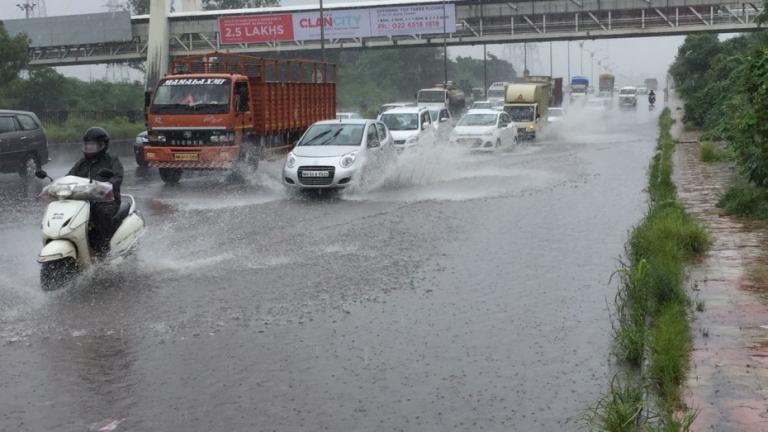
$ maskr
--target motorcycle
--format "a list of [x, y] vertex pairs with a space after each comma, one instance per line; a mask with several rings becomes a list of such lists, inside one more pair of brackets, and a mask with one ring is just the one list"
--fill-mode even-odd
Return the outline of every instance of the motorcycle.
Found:
[[110, 263], [122, 260], [134, 253], [139, 239], [145, 230], [145, 223], [141, 214], [137, 211], [134, 198], [130, 195], [123, 195], [119, 208], [113, 217], [113, 221], [117, 227], [110, 241], [110, 250], [102, 260], [96, 258], [88, 240], [88, 232], [91, 202], [113, 201], [112, 184], [73, 176], [65, 176], [54, 180], [40, 169], [35, 176], [41, 179], [50, 179], [51, 183], [42, 190], [41, 197], [50, 201], [48, 205], [42, 222], [43, 246], [37, 259], [40, 264], [40, 283], [43, 290], [52, 290], [66, 285], [80, 273], [87, 270], [99, 262]]

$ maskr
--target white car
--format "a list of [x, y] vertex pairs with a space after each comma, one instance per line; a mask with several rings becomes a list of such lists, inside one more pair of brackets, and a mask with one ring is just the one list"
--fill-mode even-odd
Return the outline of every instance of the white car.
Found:
[[622, 87], [619, 91], [619, 107], [622, 108], [628, 107], [629, 108], [636, 108], [637, 104], [637, 89], [631, 86]]
[[380, 106], [378, 112], [380, 114], [395, 108], [406, 107], [416, 106], [416, 102], [393, 102], [391, 103], [387, 103]]
[[471, 109], [494, 109], [499, 111], [503, 111], [504, 101], [499, 99], [496, 99], [488, 101], [478, 101], [474, 103], [471, 107]]
[[566, 113], [565, 109], [561, 107], [549, 107], [547, 114], [547, 121], [550, 123], [557, 123], [563, 121]]
[[422, 144], [433, 143], [436, 135], [436, 130], [432, 123], [429, 111], [423, 107], [402, 107], [389, 110], [381, 114], [378, 119], [387, 126], [393, 138], [395, 148], [400, 152]]
[[454, 119], [450, 112], [447, 108], [428, 108], [428, 109], [433, 126], [435, 129], [438, 140], [443, 141], [449, 137], [450, 132], [454, 125]]
[[307, 130], [287, 157], [283, 172], [283, 181], [288, 186], [306, 189], [313, 188], [343, 188], [354, 182], [384, 169], [386, 165], [395, 159], [395, 153], [392, 137], [384, 124], [374, 120], [350, 119], [348, 120], [328, 120], [315, 123]]
[[493, 151], [500, 147], [514, 145], [518, 143], [517, 129], [516, 125], [507, 113], [489, 109], [469, 110], [458, 122], [451, 135], [451, 143], [465, 146], [474, 151]]

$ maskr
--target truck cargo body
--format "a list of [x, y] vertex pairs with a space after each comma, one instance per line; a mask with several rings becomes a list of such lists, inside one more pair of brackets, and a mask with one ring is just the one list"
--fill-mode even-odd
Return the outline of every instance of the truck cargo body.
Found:
[[613, 93], [615, 84], [615, 79], [614, 75], [610, 74], [601, 74], [599, 77], [599, 82], [598, 86], [599, 94], [602, 96], [613, 97]]
[[526, 84], [508, 84], [505, 89], [505, 101], [504, 110], [510, 115], [517, 126], [518, 135], [524, 139], [535, 139], [537, 135], [540, 131], [546, 120], [550, 95], [550, 85], [543, 83], [530, 83]]
[[589, 84], [589, 80], [585, 77], [579, 76], [575, 76], [571, 78], [570, 93], [570, 98], [571, 102], [578, 100], [582, 100], [586, 99]]
[[180, 176], [180, 170], [235, 169], [241, 161], [255, 167], [263, 150], [291, 145], [310, 125], [318, 121], [335, 118], [335, 66], [319, 62], [286, 60], [273, 60], [234, 54], [212, 53], [204, 55], [173, 59], [172, 74], [161, 79], [153, 95], [147, 118], [149, 140], [144, 150], [144, 156], [151, 166], [161, 168], [161, 174], [169, 174], [171, 169]]

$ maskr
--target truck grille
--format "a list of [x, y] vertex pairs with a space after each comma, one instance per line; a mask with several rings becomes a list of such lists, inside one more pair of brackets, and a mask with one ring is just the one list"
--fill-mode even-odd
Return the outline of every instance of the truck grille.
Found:
[[150, 143], [151, 145], [160, 146], [188, 147], [201, 146], [226, 146], [233, 145], [233, 143], [211, 143], [211, 137], [214, 131], [208, 130], [190, 130], [186, 131], [182, 130], [175, 130], [171, 131], [158, 131], [167, 138], [165, 142]]
[[[315, 186], [331, 185], [334, 178], [335, 170], [335, 166], [300, 166], [297, 172], [299, 181], [302, 185]], [[305, 177], [305, 172], [326, 172], [329, 174], [324, 177], [311, 177], [309, 176]]]

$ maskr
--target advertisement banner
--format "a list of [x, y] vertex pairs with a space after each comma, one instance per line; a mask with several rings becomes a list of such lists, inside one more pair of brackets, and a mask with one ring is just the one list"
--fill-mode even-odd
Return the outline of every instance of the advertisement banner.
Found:
[[[455, 4], [441, 5], [428, 5], [398, 6], [363, 9], [331, 10], [324, 12], [325, 40], [349, 38], [357, 38], [450, 33], [455, 32]], [[231, 44], [282, 41], [307, 41], [320, 39], [320, 19], [319, 11], [288, 14], [268, 15], [224, 16], [219, 18], [220, 43]]]
[[[372, 36], [418, 35], [422, 34], [447, 33], [455, 32], [455, 4], [446, 4], [444, 9], [442, 5], [423, 5], [388, 7], [376, 8], [371, 10]], [[445, 14], [446, 19], [442, 18]]]
[[[324, 30], [326, 40], [331, 39], [350, 38], [371, 37], [370, 18], [370, 11], [366, 9], [354, 9], [352, 10], [337, 10], [325, 11], [323, 19], [325, 21]], [[320, 17], [319, 12], [293, 13], [294, 36], [296, 41], [316, 40], [320, 40]]]
[[219, 24], [220, 40], [222, 44], [231, 44], [278, 41], [294, 41], [292, 14], [281, 14], [279, 15], [260, 15], [238, 16], [223, 16], [219, 18]]

